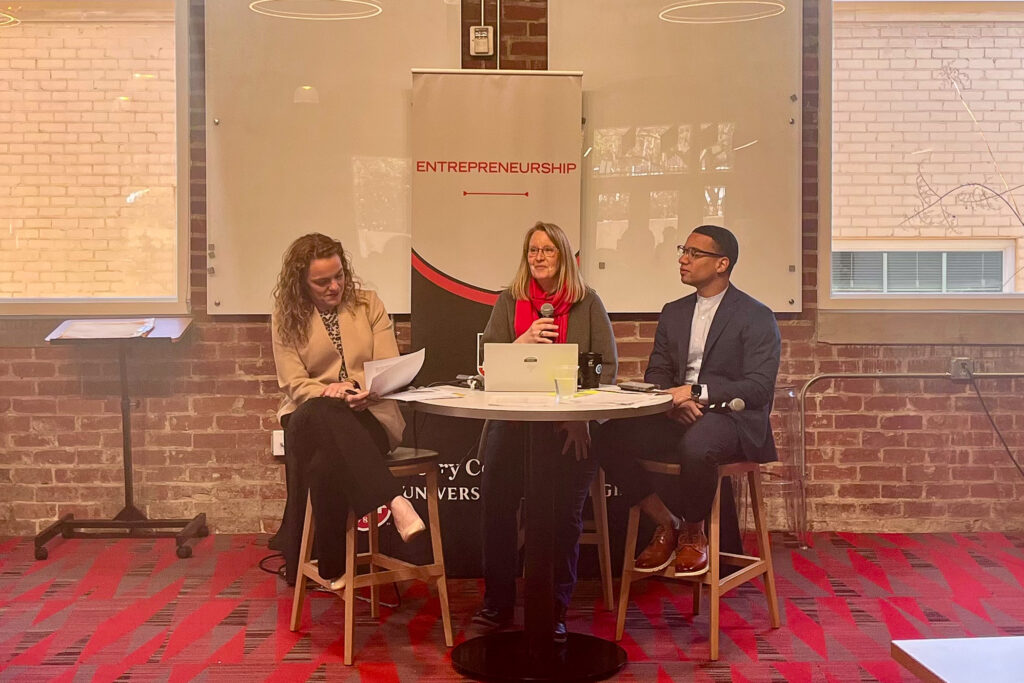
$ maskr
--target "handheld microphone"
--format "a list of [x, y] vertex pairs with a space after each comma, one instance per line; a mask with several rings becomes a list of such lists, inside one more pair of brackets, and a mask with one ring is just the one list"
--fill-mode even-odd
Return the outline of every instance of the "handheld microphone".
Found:
[[741, 411], [745, 409], [745, 402], [740, 398], [733, 398], [733, 399], [716, 403], [711, 403], [703, 408], [703, 412], [728, 413]]
[[554, 313], [554, 306], [550, 303], [544, 303], [541, 307], [539, 313], [542, 318], [549, 318], [553, 317]]

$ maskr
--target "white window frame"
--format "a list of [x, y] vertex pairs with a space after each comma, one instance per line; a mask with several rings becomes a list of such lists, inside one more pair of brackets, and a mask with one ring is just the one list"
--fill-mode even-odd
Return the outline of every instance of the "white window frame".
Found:
[[190, 170], [191, 165], [189, 115], [190, 88], [189, 83], [189, 31], [188, 0], [174, 0], [175, 44], [177, 188], [176, 213], [177, 252], [175, 256], [177, 284], [175, 297], [138, 299], [112, 298], [42, 298], [0, 299], [0, 317], [102, 316], [133, 315], [175, 315], [188, 313], [190, 306]]
[[[895, 239], [888, 240], [876, 239], [865, 240], [853, 239], [833, 240], [830, 254], [836, 252], [895, 252], [899, 251], [918, 252], [1001, 252], [1003, 273], [1012, 273], [1016, 270], [1015, 261], [1015, 245], [1012, 240], [973, 239], [969, 240]], [[836, 299], [848, 298], [859, 299], [881, 299], [894, 298], [891, 294], [858, 293], [849, 293], [831, 294]], [[922, 298], [933, 298], [932, 294], [908, 294], [907, 297]], [[942, 294], [943, 298], [954, 296], [954, 294]], [[831, 292], [831, 269], [828, 284]], [[992, 296], [992, 293], [981, 293], [980, 296]], [[1003, 286], [1004, 292], [1009, 285], [1004, 282]]]
[[[832, 217], [832, 14], [833, 0], [819, 0], [819, 64], [818, 169], [818, 255], [817, 284], [819, 341], [834, 343], [920, 343], [927, 344], [956, 343], [1018, 344], [1024, 332], [1024, 293], [919, 295], [907, 296], [852, 294], [833, 295], [831, 289]], [[901, 2], [888, 0], [852, 0], [849, 4], [864, 14], [880, 10], [906, 12], [909, 17], [925, 11], [938, 14], [949, 20], [1008, 18], [1019, 22], [1024, 3], [1012, 0], [970, 0], [957, 2], [946, 0], [913, 0]], [[849, 246], [851, 240], [840, 240]]]

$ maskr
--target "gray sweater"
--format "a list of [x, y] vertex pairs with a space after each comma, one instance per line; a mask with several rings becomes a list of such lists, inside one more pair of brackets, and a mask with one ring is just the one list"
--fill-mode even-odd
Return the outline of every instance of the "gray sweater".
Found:
[[[601, 384], [614, 384], [617, 367], [617, 352], [611, 322], [601, 300], [593, 290], [588, 288], [584, 297], [570, 308], [568, 316], [567, 343], [577, 343], [579, 352], [599, 352], [602, 358]], [[514, 330], [515, 300], [507, 288], [499, 295], [483, 334], [483, 343], [513, 343], [517, 337]]]

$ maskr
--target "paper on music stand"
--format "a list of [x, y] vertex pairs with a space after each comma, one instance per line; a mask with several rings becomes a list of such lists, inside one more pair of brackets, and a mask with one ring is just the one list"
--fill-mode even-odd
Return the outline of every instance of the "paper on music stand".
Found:
[[64, 339], [121, 339], [143, 337], [151, 331], [155, 324], [155, 318], [146, 318], [142, 319], [85, 319], [69, 321], [59, 338]]
[[422, 367], [425, 357], [425, 348], [416, 352], [402, 356], [365, 362], [364, 369], [366, 384], [366, 390], [381, 397], [409, 386]]

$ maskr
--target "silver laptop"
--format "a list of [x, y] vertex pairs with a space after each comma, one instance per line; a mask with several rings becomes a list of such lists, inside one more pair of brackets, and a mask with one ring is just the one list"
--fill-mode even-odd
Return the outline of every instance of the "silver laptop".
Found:
[[576, 367], [578, 363], [578, 345], [573, 343], [559, 344], [539, 344], [485, 343], [484, 348], [484, 382], [486, 391], [554, 391], [554, 378], [567, 366]]

